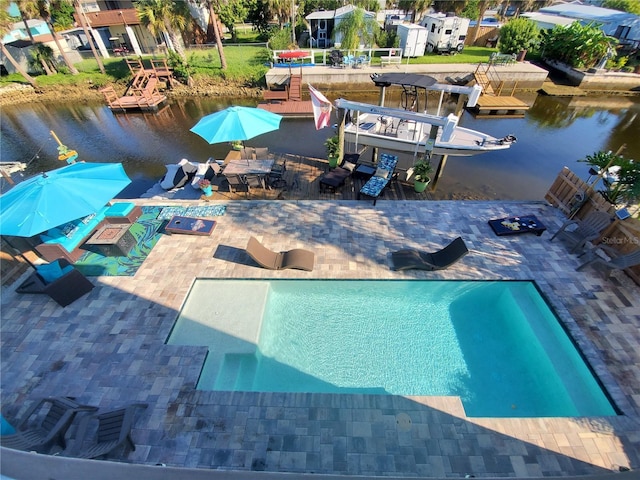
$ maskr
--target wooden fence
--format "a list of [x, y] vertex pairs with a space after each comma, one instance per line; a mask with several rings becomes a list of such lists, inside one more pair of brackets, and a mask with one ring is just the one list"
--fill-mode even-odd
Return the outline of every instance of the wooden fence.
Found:
[[[609, 212], [615, 220], [605, 229], [597, 240], [592, 243], [599, 244], [604, 244], [624, 254], [629, 253], [640, 248], [640, 219], [630, 217], [624, 220], [618, 219], [615, 215], [615, 207], [605, 199], [601, 194], [594, 190], [593, 186], [596, 182], [589, 184], [580, 178], [568, 168], [564, 167], [544, 197], [548, 202], [559, 209], [569, 218], [582, 219], [594, 210]], [[640, 265], [624, 270], [636, 283], [640, 286]]]

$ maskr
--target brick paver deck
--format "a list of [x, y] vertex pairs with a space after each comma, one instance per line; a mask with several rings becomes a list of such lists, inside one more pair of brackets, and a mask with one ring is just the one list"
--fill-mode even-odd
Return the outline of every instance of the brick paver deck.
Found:
[[[106, 409], [132, 402], [146, 401], [150, 406], [137, 420], [133, 434], [138, 449], [115, 459], [128, 462], [214, 469], [383, 476], [432, 477], [499, 476], [522, 477], [593, 474], [640, 467], [640, 289], [619, 271], [610, 278], [591, 267], [576, 273], [577, 260], [560, 241], [550, 242], [551, 234], [496, 237], [487, 223], [488, 219], [533, 213], [554, 232], [564, 220], [554, 208], [537, 202], [409, 201], [380, 200], [374, 208], [370, 202], [256, 201], [230, 201], [212, 236], [164, 235], [134, 277], [93, 277], [96, 289], [64, 309], [44, 295], [17, 295], [12, 287], [3, 289], [1, 338], [2, 412], [9, 420], [20, 416], [35, 397], [66, 394]], [[164, 344], [195, 278], [339, 278], [362, 279], [534, 279], [571, 332], [623, 415], [599, 418], [467, 418], [458, 398], [361, 395], [203, 392], [194, 390], [207, 348]], [[448, 270], [394, 272], [389, 267], [389, 252], [404, 247], [434, 250], [460, 234], [472, 252]], [[316, 252], [315, 271], [267, 271], [254, 265], [242, 250], [252, 234], [275, 250], [305, 247]]]

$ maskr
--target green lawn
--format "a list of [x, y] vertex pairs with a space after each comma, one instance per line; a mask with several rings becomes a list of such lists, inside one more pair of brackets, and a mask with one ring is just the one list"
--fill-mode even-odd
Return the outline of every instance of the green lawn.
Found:
[[[243, 44], [235, 45], [225, 45], [224, 50], [228, 68], [224, 72], [221, 68], [220, 59], [214, 46], [188, 50], [187, 57], [192, 74], [195, 78], [212, 77], [249, 86], [261, 86], [264, 82], [264, 76], [268, 69], [268, 63], [271, 57], [267, 47]], [[130, 77], [129, 69], [121, 56], [103, 59], [106, 75], [100, 73], [97, 63], [94, 59], [86, 59], [76, 65], [80, 75], [59, 74], [51, 76], [41, 75], [37, 77], [37, 83], [43, 87], [57, 85], [81, 85], [89, 83], [98, 87], [113, 83], [126, 83]], [[430, 53], [422, 57], [409, 59], [409, 64], [479, 63], [488, 61], [490, 54], [497, 49], [479, 47], [466, 47], [461, 53], [453, 55], [439, 55]], [[0, 77], [0, 84], [16, 82], [23, 82], [22, 76], [16, 74]], [[318, 54], [315, 62], [322, 62], [322, 56]], [[373, 64], [378, 64], [374, 57]], [[404, 64], [408, 59], [402, 59]]]

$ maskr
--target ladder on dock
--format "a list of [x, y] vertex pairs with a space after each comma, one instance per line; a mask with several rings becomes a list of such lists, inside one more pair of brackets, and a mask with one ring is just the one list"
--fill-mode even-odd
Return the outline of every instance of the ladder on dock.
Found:
[[285, 90], [270, 90], [272, 89], [263, 90], [263, 98], [266, 103], [260, 103], [257, 107], [277, 114], [292, 117], [313, 117], [313, 109], [311, 101], [303, 101], [302, 94], [302, 70], [299, 74], [294, 74], [290, 71], [286, 84]]
[[482, 87], [482, 94], [472, 112], [477, 118], [490, 117], [494, 118], [501, 117], [519, 118], [524, 116], [525, 112], [529, 109], [529, 105], [513, 96], [513, 94], [517, 86], [517, 80], [513, 83], [510, 94], [502, 95], [505, 88], [505, 81], [501, 79], [499, 74], [494, 64], [490, 62], [485, 64], [480, 63], [473, 75], [476, 84]]

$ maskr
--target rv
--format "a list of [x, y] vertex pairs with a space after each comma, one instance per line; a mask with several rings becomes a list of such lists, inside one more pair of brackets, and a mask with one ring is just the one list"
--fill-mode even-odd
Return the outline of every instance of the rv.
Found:
[[466, 18], [445, 15], [444, 13], [436, 13], [424, 16], [419, 24], [426, 27], [428, 31], [427, 43], [426, 50], [430, 52], [443, 53], [457, 53], [463, 50], [470, 20]]

